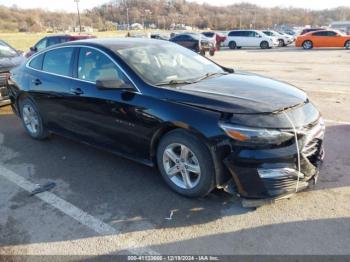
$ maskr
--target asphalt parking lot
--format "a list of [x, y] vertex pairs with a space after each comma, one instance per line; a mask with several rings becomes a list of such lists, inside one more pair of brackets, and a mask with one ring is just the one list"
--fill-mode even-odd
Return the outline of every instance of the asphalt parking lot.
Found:
[[[321, 111], [327, 123], [325, 144], [326, 156], [318, 184], [311, 190], [300, 193], [289, 199], [255, 209], [243, 208], [237, 198], [217, 190], [204, 199], [191, 200], [180, 196], [169, 190], [156, 170], [81, 144], [56, 136], [45, 142], [33, 141], [25, 132], [19, 120], [6, 108], [0, 108], [0, 256], [4, 254], [71, 254], [87, 255], [110, 254], [206, 254], [218, 255], [241, 254], [350, 254], [350, 139], [350, 50], [336, 49], [323, 49], [306, 51], [289, 47], [281, 49], [261, 50], [252, 49], [234, 50], [223, 49], [212, 58], [217, 62], [236, 69], [249, 71], [289, 82], [305, 90]], [[29, 192], [35, 185], [53, 180], [57, 185], [52, 191], [29, 197]]]

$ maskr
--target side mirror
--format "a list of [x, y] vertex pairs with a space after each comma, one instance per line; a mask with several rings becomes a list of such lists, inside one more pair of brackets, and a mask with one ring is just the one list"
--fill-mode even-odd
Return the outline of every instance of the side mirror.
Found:
[[127, 84], [122, 80], [112, 79], [102, 79], [96, 81], [96, 87], [101, 90], [110, 89], [133, 89], [132, 87]]
[[258, 38], [262, 38], [262, 36], [260, 35], [255, 36]]
[[30, 51], [35, 52], [37, 52], [37, 48], [35, 47], [30, 47]]

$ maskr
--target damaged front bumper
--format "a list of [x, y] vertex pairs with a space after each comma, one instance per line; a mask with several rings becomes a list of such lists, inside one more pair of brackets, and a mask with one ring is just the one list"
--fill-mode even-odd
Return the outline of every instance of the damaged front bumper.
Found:
[[0, 73], [0, 106], [3, 106], [11, 104], [11, 102], [9, 98], [8, 91], [7, 82], [9, 75], [9, 73]]
[[[317, 122], [298, 131], [299, 157], [296, 145], [293, 141], [286, 145], [277, 146], [269, 148], [240, 148], [231, 152], [223, 161], [232, 176], [235, 183], [235, 189], [239, 196], [253, 203], [259, 203], [272, 202], [276, 200], [306, 189], [311, 185], [315, 184], [324, 155], [323, 145], [324, 131], [325, 130], [323, 122], [319, 119]], [[298, 159], [300, 159], [300, 173], [299, 170]]]

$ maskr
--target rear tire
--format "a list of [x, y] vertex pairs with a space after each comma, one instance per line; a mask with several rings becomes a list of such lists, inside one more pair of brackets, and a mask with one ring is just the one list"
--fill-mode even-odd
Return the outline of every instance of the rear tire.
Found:
[[229, 41], [229, 48], [232, 49], [236, 49], [237, 46], [235, 41], [231, 41], [230, 43]]
[[311, 42], [313, 41], [307, 40], [303, 42], [302, 47], [306, 50], [312, 49], [313, 47], [313, 43]]
[[203, 50], [200, 50], [199, 54], [200, 52], [200, 55], [205, 56], [206, 54], [205, 50], [201, 49]]
[[267, 41], [262, 41], [260, 44], [261, 49], [268, 49], [269, 47], [269, 45]]
[[214, 186], [214, 177], [215, 171], [212, 157], [210, 152], [206, 145], [196, 136], [184, 130], [178, 129], [167, 133], [161, 140], [158, 146], [157, 153], [157, 162], [160, 173], [165, 181], [172, 190], [186, 197], [202, 197], [210, 193]]
[[209, 53], [210, 56], [214, 56], [215, 54], [215, 50], [210, 50]]
[[42, 140], [47, 138], [49, 135], [49, 133], [44, 126], [42, 118], [38, 109], [34, 102], [30, 99], [28, 98], [24, 98], [19, 101], [20, 114], [24, 127], [28, 134], [34, 139]]

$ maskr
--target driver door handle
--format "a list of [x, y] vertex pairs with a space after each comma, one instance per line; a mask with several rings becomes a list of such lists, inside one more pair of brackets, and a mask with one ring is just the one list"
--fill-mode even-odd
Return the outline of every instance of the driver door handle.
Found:
[[80, 95], [84, 94], [83, 90], [80, 88], [72, 88], [71, 87], [70, 92], [76, 95]]

